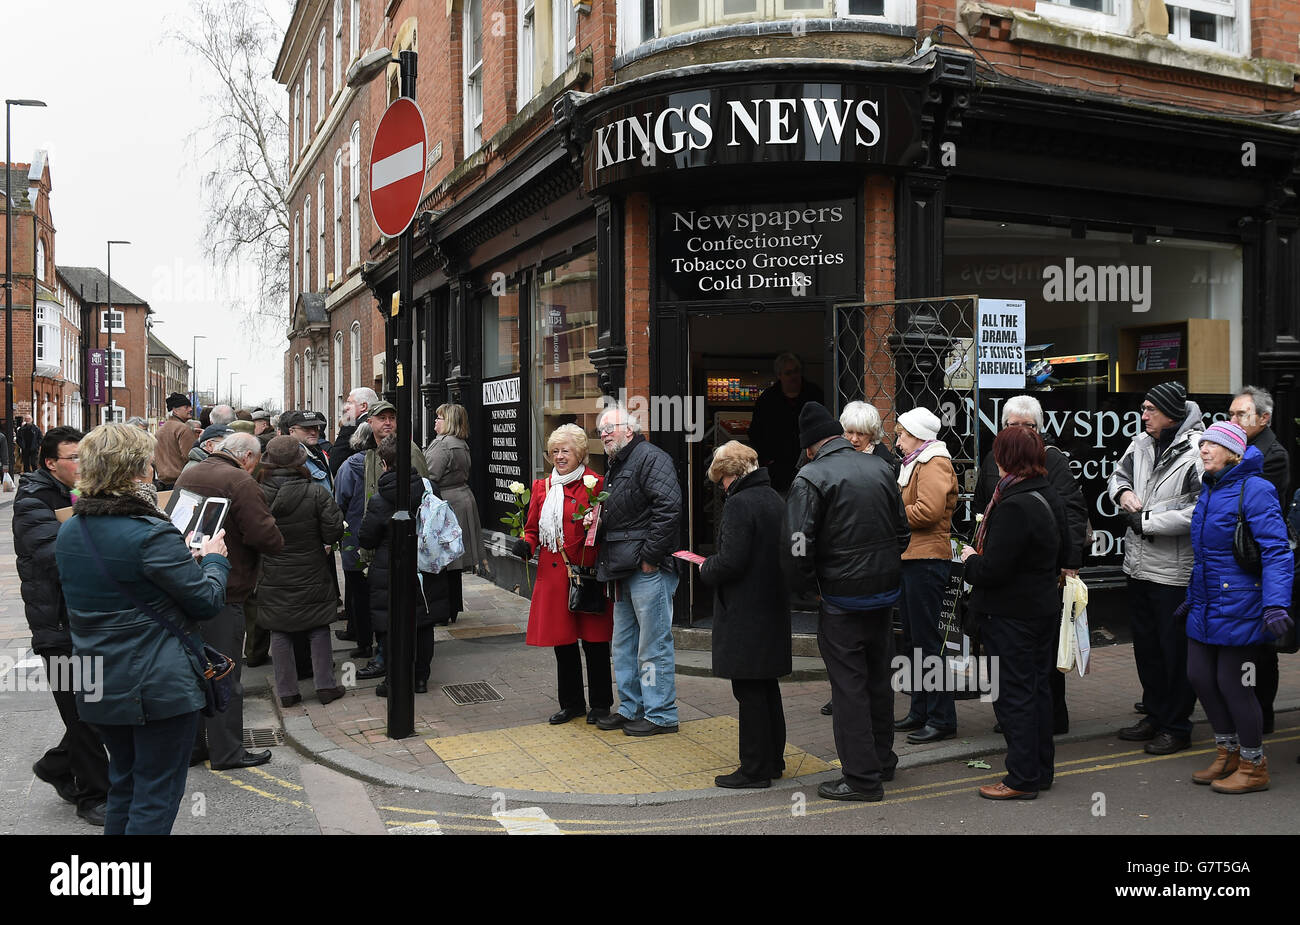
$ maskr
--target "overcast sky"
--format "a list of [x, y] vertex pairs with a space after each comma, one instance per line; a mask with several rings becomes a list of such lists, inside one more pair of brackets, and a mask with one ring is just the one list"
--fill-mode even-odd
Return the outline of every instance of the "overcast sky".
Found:
[[[185, 57], [168, 33], [181, 28], [189, 9], [184, 0], [4, 0], [7, 46], [0, 60], [0, 84], [5, 98], [41, 98], [49, 108], [12, 108], [12, 160], [27, 163], [38, 148], [49, 151], [56, 263], [106, 268], [106, 240], [125, 239], [133, 244], [113, 246], [113, 279], [150, 303], [158, 323], [153, 332], [188, 363], [195, 335], [206, 335], [196, 343], [199, 389], [214, 387], [217, 357], [222, 355], [220, 391], [224, 400], [234, 371], [236, 399], [242, 383], [245, 405], [281, 404], [283, 331], [249, 337], [226, 305], [237, 280], [214, 270], [202, 256], [201, 166], [194, 159], [204, 146], [189, 137], [209, 120], [204, 101], [207, 77], [192, 58]], [[285, 23], [287, 3], [271, 2], [272, 9]]]

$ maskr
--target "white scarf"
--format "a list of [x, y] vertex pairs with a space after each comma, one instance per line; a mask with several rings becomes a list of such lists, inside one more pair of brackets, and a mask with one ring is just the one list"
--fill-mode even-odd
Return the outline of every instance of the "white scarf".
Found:
[[585, 473], [585, 466], [580, 464], [573, 471], [566, 475], [560, 475], [554, 468], [550, 477], [549, 488], [542, 506], [539, 523], [539, 532], [541, 543], [557, 553], [564, 542], [564, 487], [582, 478]]
[[916, 467], [936, 457], [942, 457], [951, 459], [951, 455], [943, 440], [936, 440], [919, 453], [917, 457], [910, 463], [902, 467], [897, 480], [900, 488], [905, 487], [909, 482]]

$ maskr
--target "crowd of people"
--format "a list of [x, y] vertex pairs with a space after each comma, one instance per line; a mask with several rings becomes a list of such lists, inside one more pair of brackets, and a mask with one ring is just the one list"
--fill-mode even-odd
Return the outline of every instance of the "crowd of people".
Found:
[[[551, 472], [535, 481], [515, 555], [538, 561], [525, 642], [555, 650], [559, 725], [581, 717], [603, 731], [645, 738], [679, 731], [672, 624], [674, 595], [689, 560], [713, 592], [713, 671], [730, 682], [739, 708], [739, 768], [714, 780], [720, 788], [764, 788], [783, 775], [786, 728], [779, 679], [791, 672], [791, 599], [802, 594], [818, 601], [818, 642], [832, 691], [828, 705], [843, 776], [817, 787], [826, 799], [876, 801], [897, 772], [896, 730], [916, 744], [945, 740], [958, 730], [952, 690], [913, 689], [906, 715], [893, 716], [894, 608], [900, 613], [905, 650], [917, 658], [944, 656], [938, 615], [960, 545], [974, 640], [1000, 664], [995, 716], [1007, 743], [1006, 775], [978, 792], [989, 800], [1032, 799], [1054, 783], [1054, 736], [1069, 730], [1063, 676], [1055, 667], [1062, 583], [1082, 566], [1089, 529], [1087, 506], [1066, 454], [1045, 442], [1042, 407], [1028, 394], [1003, 403], [1001, 429], [975, 477], [976, 528], [970, 543], [952, 543], [959, 482], [935, 412], [918, 406], [893, 416], [893, 450], [878, 408], [852, 401], [837, 419], [805, 387], [795, 358], [782, 363], [781, 413], [792, 410], [799, 457], [778, 477], [762, 464], [764, 449], [732, 440], [716, 448], [707, 473], [725, 497], [712, 556], [679, 555], [684, 500], [676, 467], [623, 405], [608, 405], [595, 422], [606, 460], [604, 476], [588, 470], [589, 436], [581, 426], [563, 423], [546, 440]], [[463, 608], [462, 574], [488, 569], [470, 476], [467, 414], [459, 404], [441, 405], [430, 446], [396, 444], [396, 409], [366, 387], [348, 395], [339, 433], [331, 444], [320, 412], [211, 409], [194, 422], [188, 398], [174, 393], [156, 437], [134, 423], [101, 425], [87, 434], [62, 426], [43, 434], [15, 500], [13, 526], [23, 600], [38, 656], [103, 657], [107, 676], [102, 699], [55, 692], [64, 736], [32, 769], [87, 820], [111, 833], [168, 832], [176, 815], [188, 767], [207, 760], [215, 770], [257, 766], [271, 757], [243, 747], [241, 665], [272, 661], [275, 693], [284, 707], [302, 702], [301, 682], [310, 677], [321, 704], [349, 694], [335, 676], [329, 624], [345, 616], [351, 657], [368, 659], [357, 678], [385, 679], [391, 583], [408, 580], [416, 618], [415, 691], [428, 692], [436, 625], [452, 622]], [[1262, 738], [1272, 730], [1277, 681], [1276, 640], [1295, 632], [1289, 613], [1294, 566], [1285, 518], [1290, 459], [1269, 428], [1273, 400], [1262, 388], [1243, 388], [1222, 420], [1211, 424], [1176, 382], [1152, 387], [1141, 405], [1143, 427], [1117, 465], [1106, 490], [1128, 525], [1125, 550], [1143, 720], [1117, 734], [1163, 756], [1189, 747], [1193, 706], [1199, 698], [1214, 730], [1217, 757], [1192, 779], [1225, 793], [1257, 792], [1270, 786]], [[445, 500], [461, 527], [465, 554], [437, 574], [394, 575], [387, 526], [397, 507], [397, 461], [411, 457], [411, 517], [428, 497]], [[222, 531], [190, 544], [159, 507], [159, 493], [175, 489], [229, 500]], [[233, 660], [226, 709], [205, 709], [205, 645]]]

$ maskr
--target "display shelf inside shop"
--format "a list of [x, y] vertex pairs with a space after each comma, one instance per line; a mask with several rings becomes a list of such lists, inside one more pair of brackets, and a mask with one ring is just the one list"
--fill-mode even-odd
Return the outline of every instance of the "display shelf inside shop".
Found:
[[705, 376], [705, 396], [707, 404], [737, 407], [752, 406], [757, 400], [769, 383], [758, 371], [712, 372]]
[[1099, 352], [1078, 354], [1065, 354], [1045, 357], [1045, 361], [1050, 368], [1050, 377], [1043, 386], [1037, 386], [1041, 390], [1048, 388], [1054, 390], [1066, 388], [1095, 387], [1110, 387], [1109, 367], [1110, 354]]
[[1143, 392], [1157, 383], [1171, 379], [1179, 381], [1192, 393], [1225, 393], [1229, 390], [1230, 370], [1230, 322], [1225, 319], [1191, 319], [1131, 326], [1119, 328], [1119, 355], [1116, 367], [1118, 392]]

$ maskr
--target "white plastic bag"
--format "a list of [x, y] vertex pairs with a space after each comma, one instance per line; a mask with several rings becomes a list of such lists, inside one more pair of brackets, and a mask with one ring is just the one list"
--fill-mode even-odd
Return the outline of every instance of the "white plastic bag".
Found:
[[1058, 639], [1057, 668], [1065, 674], [1077, 666], [1081, 677], [1086, 673], [1089, 647], [1086, 611], [1088, 596], [1086, 585], [1076, 577], [1067, 577], [1063, 592], [1060, 630]]
[[12, 476], [6, 471], [0, 481], [2, 484], [1, 490], [6, 493], [11, 493], [15, 491], [16, 487]]

